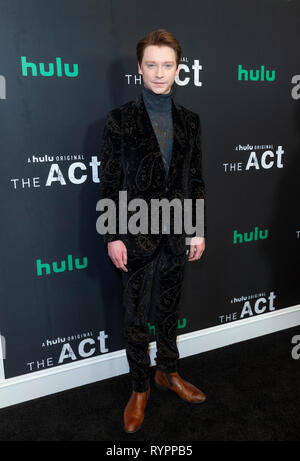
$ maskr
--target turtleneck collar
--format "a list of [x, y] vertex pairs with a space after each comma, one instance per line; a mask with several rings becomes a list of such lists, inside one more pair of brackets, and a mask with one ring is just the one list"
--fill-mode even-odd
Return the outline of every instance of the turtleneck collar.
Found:
[[172, 108], [172, 97], [173, 89], [171, 88], [169, 93], [167, 94], [157, 94], [143, 84], [142, 89], [142, 91], [143, 99], [148, 110], [158, 112], [171, 112]]

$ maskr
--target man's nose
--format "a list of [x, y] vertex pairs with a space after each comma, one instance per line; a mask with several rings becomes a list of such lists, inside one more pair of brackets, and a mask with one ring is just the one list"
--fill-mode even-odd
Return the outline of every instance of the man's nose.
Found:
[[157, 77], [163, 77], [163, 68], [160, 66], [158, 66], [157, 69]]

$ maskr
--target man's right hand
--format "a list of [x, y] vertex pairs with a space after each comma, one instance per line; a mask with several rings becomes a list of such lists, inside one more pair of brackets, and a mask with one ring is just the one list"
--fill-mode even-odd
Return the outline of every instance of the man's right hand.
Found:
[[124, 266], [127, 264], [127, 249], [125, 245], [122, 240], [115, 240], [117, 241], [108, 242], [107, 247], [108, 245], [108, 254], [110, 258], [116, 267], [128, 273], [128, 269]]

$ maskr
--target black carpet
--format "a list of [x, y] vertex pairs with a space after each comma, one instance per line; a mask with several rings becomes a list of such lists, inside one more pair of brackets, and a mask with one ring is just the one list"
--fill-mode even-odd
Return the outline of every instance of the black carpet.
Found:
[[[207, 400], [202, 404], [194, 405], [184, 402], [173, 391], [163, 392], [152, 385], [144, 422], [142, 428], [134, 434], [126, 434], [123, 430], [123, 411], [131, 393], [129, 374], [44, 397], [0, 410], [0, 441], [7, 441], [121, 441], [254, 441], [285, 441], [300, 440], [300, 361], [292, 358], [292, 337], [300, 334], [300, 326], [179, 360], [179, 372], [181, 376], [201, 389], [207, 395]], [[151, 368], [153, 382], [155, 368]]]

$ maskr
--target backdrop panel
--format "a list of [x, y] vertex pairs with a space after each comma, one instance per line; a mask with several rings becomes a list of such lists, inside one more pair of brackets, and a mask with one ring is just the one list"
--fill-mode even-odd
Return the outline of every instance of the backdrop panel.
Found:
[[[203, 166], [207, 192], [207, 228], [206, 249], [200, 261], [188, 264], [183, 295], [180, 306], [179, 335], [267, 313], [298, 304], [299, 237], [300, 233], [298, 181], [299, 174], [300, 74], [297, 46], [300, 28], [300, 3], [282, 0], [228, 1], [215, 0], [150, 2], [109, 0], [20, 1], [0, 0], [0, 59], [1, 241], [1, 296], [0, 331], [5, 341], [6, 356], [3, 369], [5, 379], [124, 349], [121, 276], [106, 254], [102, 238], [96, 231], [96, 204], [99, 198], [100, 144], [105, 116], [109, 110], [135, 98], [140, 91], [142, 82], [137, 70], [135, 47], [138, 40], [152, 30], [163, 27], [172, 32], [182, 44], [183, 53], [174, 96], [177, 102], [199, 114], [202, 127]], [[149, 326], [155, 340], [155, 327], [151, 313]]]

